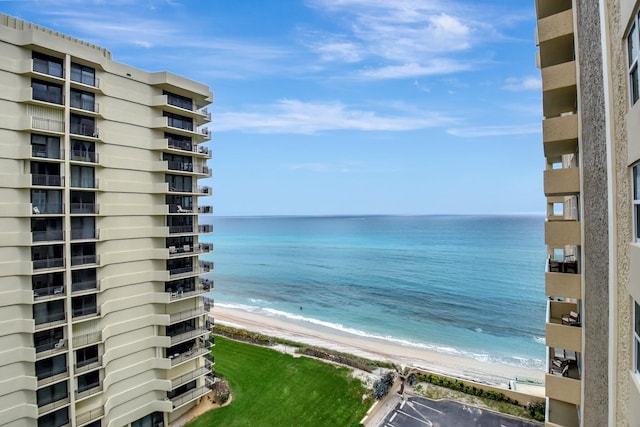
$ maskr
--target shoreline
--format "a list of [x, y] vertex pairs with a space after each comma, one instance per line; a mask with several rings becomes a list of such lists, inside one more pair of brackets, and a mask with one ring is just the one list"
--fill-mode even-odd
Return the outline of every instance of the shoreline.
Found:
[[[293, 341], [308, 345], [321, 347], [370, 359], [392, 362], [402, 366], [419, 368], [436, 373], [508, 389], [510, 382], [520, 378], [532, 379], [544, 383], [544, 370], [481, 361], [454, 355], [449, 355], [429, 350], [394, 344], [373, 338], [367, 338], [341, 331], [339, 332], [316, 326], [308, 326], [301, 322], [250, 312], [235, 308], [217, 306], [208, 313], [218, 323]], [[544, 387], [534, 387], [534, 389], [540, 388], [543, 395]]]

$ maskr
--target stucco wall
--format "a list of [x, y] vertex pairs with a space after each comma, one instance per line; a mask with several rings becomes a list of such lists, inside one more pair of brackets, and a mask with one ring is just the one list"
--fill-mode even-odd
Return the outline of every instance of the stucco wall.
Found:
[[582, 423], [584, 427], [608, 425], [608, 394], [602, 391], [608, 389], [608, 360], [609, 270], [608, 191], [607, 172], [608, 166], [606, 145], [605, 108], [603, 83], [600, 17], [599, 3], [591, 0], [576, 0], [577, 38], [577, 52], [579, 63], [579, 109], [581, 116], [580, 148], [582, 153], [583, 191], [584, 257], [583, 322], [584, 335], [583, 370], [583, 396]]

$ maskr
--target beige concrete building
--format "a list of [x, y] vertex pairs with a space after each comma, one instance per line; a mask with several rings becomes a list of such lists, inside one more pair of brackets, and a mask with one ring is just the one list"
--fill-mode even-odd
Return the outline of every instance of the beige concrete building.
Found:
[[546, 376], [547, 426], [640, 426], [640, 104], [639, 99], [640, 0], [536, 0], [538, 60], [542, 75], [543, 97], [543, 145], [546, 167], [544, 174], [544, 191], [547, 198], [547, 216], [545, 236], [549, 259], [546, 274], [546, 292], [549, 297], [546, 330], [548, 372]]
[[212, 94], [206, 86], [166, 72], [150, 73], [112, 61], [109, 50], [0, 14], [0, 344], [0, 426], [166, 426], [190, 408], [206, 393], [211, 363], [205, 358], [211, 347], [207, 311], [199, 296], [209, 291], [212, 283], [198, 276], [213, 267], [198, 256], [212, 250], [211, 245], [199, 242], [199, 236], [212, 231], [210, 225], [199, 224], [199, 214], [211, 213], [211, 207], [198, 204], [199, 198], [212, 194], [210, 187], [198, 185], [198, 180], [212, 175], [207, 165], [210, 153], [202, 143], [211, 139], [206, 124], [211, 117], [205, 106], [212, 102]]

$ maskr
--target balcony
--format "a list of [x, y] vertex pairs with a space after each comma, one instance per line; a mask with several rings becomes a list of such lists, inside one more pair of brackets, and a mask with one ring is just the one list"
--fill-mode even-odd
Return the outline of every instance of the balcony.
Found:
[[65, 122], [61, 120], [49, 119], [35, 116], [31, 116], [30, 123], [30, 127], [34, 130], [38, 130], [55, 133], [65, 133]]
[[43, 369], [36, 369], [36, 375], [38, 379], [38, 388], [57, 382], [67, 377], [69, 373], [67, 368], [68, 367], [64, 366], [60, 368], [50, 368], [42, 370]]
[[546, 342], [547, 346], [555, 348], [560, 348], [571, 351], [580, 352], [582, 347], [582, 334], [581, 321], [578, 304], [570, 302], [550, 300], [547, 305]]
[[207, 335], [211, 333], [211, 331], [204, 329], [200, 329], [196, 328], [196, 329], [172, 336], [171, 337], [171, 344], [172, 346], [189, 340], [195, 338]]
[[213, 214], [213, 207], [209, 205], [204, 205], [206, 206], [198, 206], [198, 213], [201, 214]]
[[204, 175], [204, 177], [211, 177], [212, 175], [212, 171], [208, 166], [204, 165], [196, 165], [193, 169], [194, 174]]
[[175, 389], [196, 379], [211, 373], [211, 369], [204, 366], [198, 368], [188, 373], [175, 378], [171, 378], [171, 389]]
[[186, 256], [192, 255], [194, 254], [194, 250], [195, 244], [194, 247], [193, 247], [187, 244], [183, 245], [173, 246], [168, 246], [169, 253], [169, 257], [171, 258], [183, 256], [188, 255]]
[[100, 393], [102, 393], [103, 389], [102, 385], [99, 381], [83, 386], [81, 391], [80, 389], [75, 391], [75, 395], [76, 401], [90, 397]]
[[97, 280], [93, 279], [84, 281], [72, 283], [72, 293], [75, 294], [85, 293], [96, 292], [100, 290]]
[[98, 419], [104, 417], [104, 407], [97, 407], [97, 408], [87, 411], [81, 413], [76, 416], [76, 426], [80, 427]]
[[57, 395], [50, 398], [55, 400], [55, 401], [41, 405], [39, 402], [38, 406], [38, 417], [63, 407], [69, 405], [70, 401], [70, 397], [68, 393]]
[[80, 362], [75, 364], [75, 373], [77, 374], [87, 372], [94, 369], [100, 368], [102, 365], [102, 356], [97, 356], [92, 358], [84, 360]]
[[197, 193], [200, 195], [206, 195], [204, 196], [212, 195], [212, 187], [208, 186], [198, 186], [196, 192]]
[[214, 269], [214, 263], [211, 261], [200, 260], [198, 263], [199, 268], [204, 272], [208, 272]]
[[200, 244], [194, 244], [194, 251], [197, 255], [198, 254], [208, 253], [213, 251], [213, 244], [209, 243], [202, 243]]
[[580, 192], [580, 179], [579, 168], [575, 167], [569, 168], [549, 169], [544, 171], [544, 192], [547, 197], [556, 196], [563, 196], [579, 194]]
[[174, 324], [182, 321], [187, 320], [201, 316], [206, 313], [204, 306], [199, 306], [199, 307], [192, 309], [179, 312], [170, 314], [170, 324]]
[[70, 123], [70, 134], [94, 138], [99, 138], [99, 132], [98, 128], [94, 125], [79, 123]]
[[73, 322], [78, 321], [99, 316], [100, 312], [99, 308], [96, 304], [92, 306], [82, 307], [73, 309], [72, 312]]
[[84, 255], [72, 256], [71, 259], [71, 266], [89, 265], [96, 264], [98, 263], [98, 259], [97, 255], [93, 254], [87, 254], [89, 255]]
[[546, 409], [546, 420], [545, 427], [580, 427], [579, 418], [579, 411], [576, 405], [549, 398], [547, 398]]
[[[99, 235], [99, 229], [75, 229], [71, 228], [71, 240], [78, 240], [97, 239]], [[74, 265], [73, 262], [73, 257], [72, 260], [72, 265]]]
[[73, 161], [92, 163], [98, 163], [99, 158], [98, 153], [81, 150], [71, 150], [70, 160]]
[[169, 233], [172, 234], [194, 234], [194, 229], [193, 224], [189, 225], [170, 225], [169, 228]]
[[199, 285], [201, 286], [204, 291], [208, 291], [214, 289], [214, 281], [210, 279], [203, 278], [199, 278]]
[[100, 343], [102, 339], [101, 331], [100, 331], [90, 333], [73, 337], [73, 344], [74, 348], [84, 347], [90, 345]]
[[71, 102], [70, 103], [70, 107], [77, 110], [83, 110], [80, 112], [87, 113], [92, 113], [99, 114], [100, 110], [99, 108], [99, 104], [94, 101], [90, 100], [79, 100], [74, 97], [72, 92]]
[[64, 268], [64, 258], [61, 257], [57, 258], [53, 258], [33, 259], [33, 269], [36, 270], [47, 269], [60, 268]]
[[[565, 221], [545, 221], [545, 244], [549, 246], [558, 247], [573, 245], [572, 246], [581, 246], [581, 229], [579, 221], [571, 220], [567, 220]], [[566, 271], [569, 266], [569, 261], [564, 260], [563, 267]]]
[[198, 388], [191, 390], [183, 394], [177, 396], [171, 399], [174, 410], [209, 393], [210, 389], [206, 385]]
[[547, 397], [576, 405], [581, 405], [581, 381], [571, 378], [549, 374], [545, 374], [545, 392]]
[[544, 153], [545, 157], [556, 157], [567, 154], [573, 154], [577, 152], [578, 148], [578, 115], [571, 112], [557, 117], [544, 119], [542, 123], [543, 131]]
[[[554, 296], [577, 299], [581, 299], [581, 278], [579, 274], [571, 274], [574, 273], [578, 273], [577, 261], [567, 261], [566, 263], [562, 261], [554, 261], [548, 260], [549, 264], [554, 263], [554, 271], [548, 270], [545, 274], [545, 291], [546, 295]], [[570, 274], [566, 274], [563, 270], [567, 271]]]
[[[204, 272], [201, 268], [192, 266], [186, 266], [182, 267], [172, 268], [169, 271], [171, 280], [175, 280], [181, 278], [198, 275]], [[178, 292], [180, 291], [178, 288]]]
[[[35, 324], [35, 329], [38, 330], [47, 329], [61, 324], [66, 322], [66, 316], [64, 312], [47, 312], [47, 313], [34, 316]], [[63, 345], [62, 340], [59, 340], [57, 345]]]
[[58, 286], [40, 287], [33, 289], [34, 300], [42, 300], [48, 297], [65, 297], [65, 289], [64, 285], [56, 285]]
[[548, 16], [538, 20], [538, 42], [541, 44], [563, 36], [565, 36], [573, 34], [573, 13], [571, 9], [552, 15]]
[[210, 353], [210, 349], [206, 348], [199, 347], [194, 349], [189, 350], [182, 353], [178, 353], [167, 356], [171, 361], [172, 368], [180, 364], [194, 359], [205, 355]]
[[64, 160], [64, 149], [59, 149], [59, 142], [54, 146], [53, 144], [49, 145], [45, 144], [38, 144], [32, 143], [31, 150], [31, 158], [38, 160], [46, 159], [51, 160]]
[[99, 214], [99, 205], [94, 203], [89, 203], [82, 202], [78, 203], [71, 203], [71, 214]]
[[212, 233], [213, 231], [213, 225], [209, 224], [202, 224], [198, 225], [198, 234], [203, 234]]
[[64, 213], [63, 204], [60, 202], [38, 202], [36, 203], [32, 203], [32, 211], [34, 215], [56, 215]]
[[186, 172], [193, 173], [194, 171], [193, 163], [189, 162], [171, 161], [167, 161], [167, 166], [168, 170], [173, 171]]
[[60, 338], [62, 339], [54, 339], [49, 342], [35, 347], [36, 355], [36, 359], [39, 360], [66, 351], [68, 348], [66, 339]]
[[204, 289], [203, 286], [199, 285], [194, 287], [189, 288], [189, 287], [185, 288], [179, 287], [175, 292], [169, 287], [166, 292], [170, 294], [170, 298], [172, 302], [200, 295], [209, 292], [209, 289]]
[[59, 187], [64, 185], [64, 177], [57, 175], [33, 174], [32, 175], [32, 186], [40, 186]]
[[61, 229], [50, 229], [52, 230], [38, 231], [32, 231], [32, 242], [47, 242], [64, 241], [64, 231]]

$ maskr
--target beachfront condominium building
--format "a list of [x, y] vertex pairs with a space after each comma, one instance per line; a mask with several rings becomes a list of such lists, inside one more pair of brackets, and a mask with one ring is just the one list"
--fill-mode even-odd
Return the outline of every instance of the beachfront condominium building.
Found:
[[548, 262], [545, 279], [548, 302], [546, 325], [547, 362], [546, 387], [547, 405], [546, 426], [640, 426], [640, 71], [640, 0], [536, 0], [537, 22], [538, 64], [541, 70], [543, 102], [543, 147], [546, 166], [544, 173], [544, 191], [547, 201], [547, 219], [545, 225], [545, 240], [548, 250]]
[[113, 61], [107, 49], [0, 14], [0, 344], [0, 426], [167, 426], [208, 392], [210, 342], [206, 310], [199, 297], [209, 289], [210, 282], [198, 276], [213, 267], [198, 256], [211, 250], [210, 244], [198, 242], [201, 234], [211, 232], [211, 225], [199, 224], [199, 213], [211, 213], [211, 207], [199, 204], [198, 199], [212, 194], [210, 187], [198, 185], [199, 179], [209, 177], [209, 151], [202, 143], [211, 139], [206, 125], [211, 115], [205, 108], [213, 99], [207, 86], [166, 72], [150, 73]]

